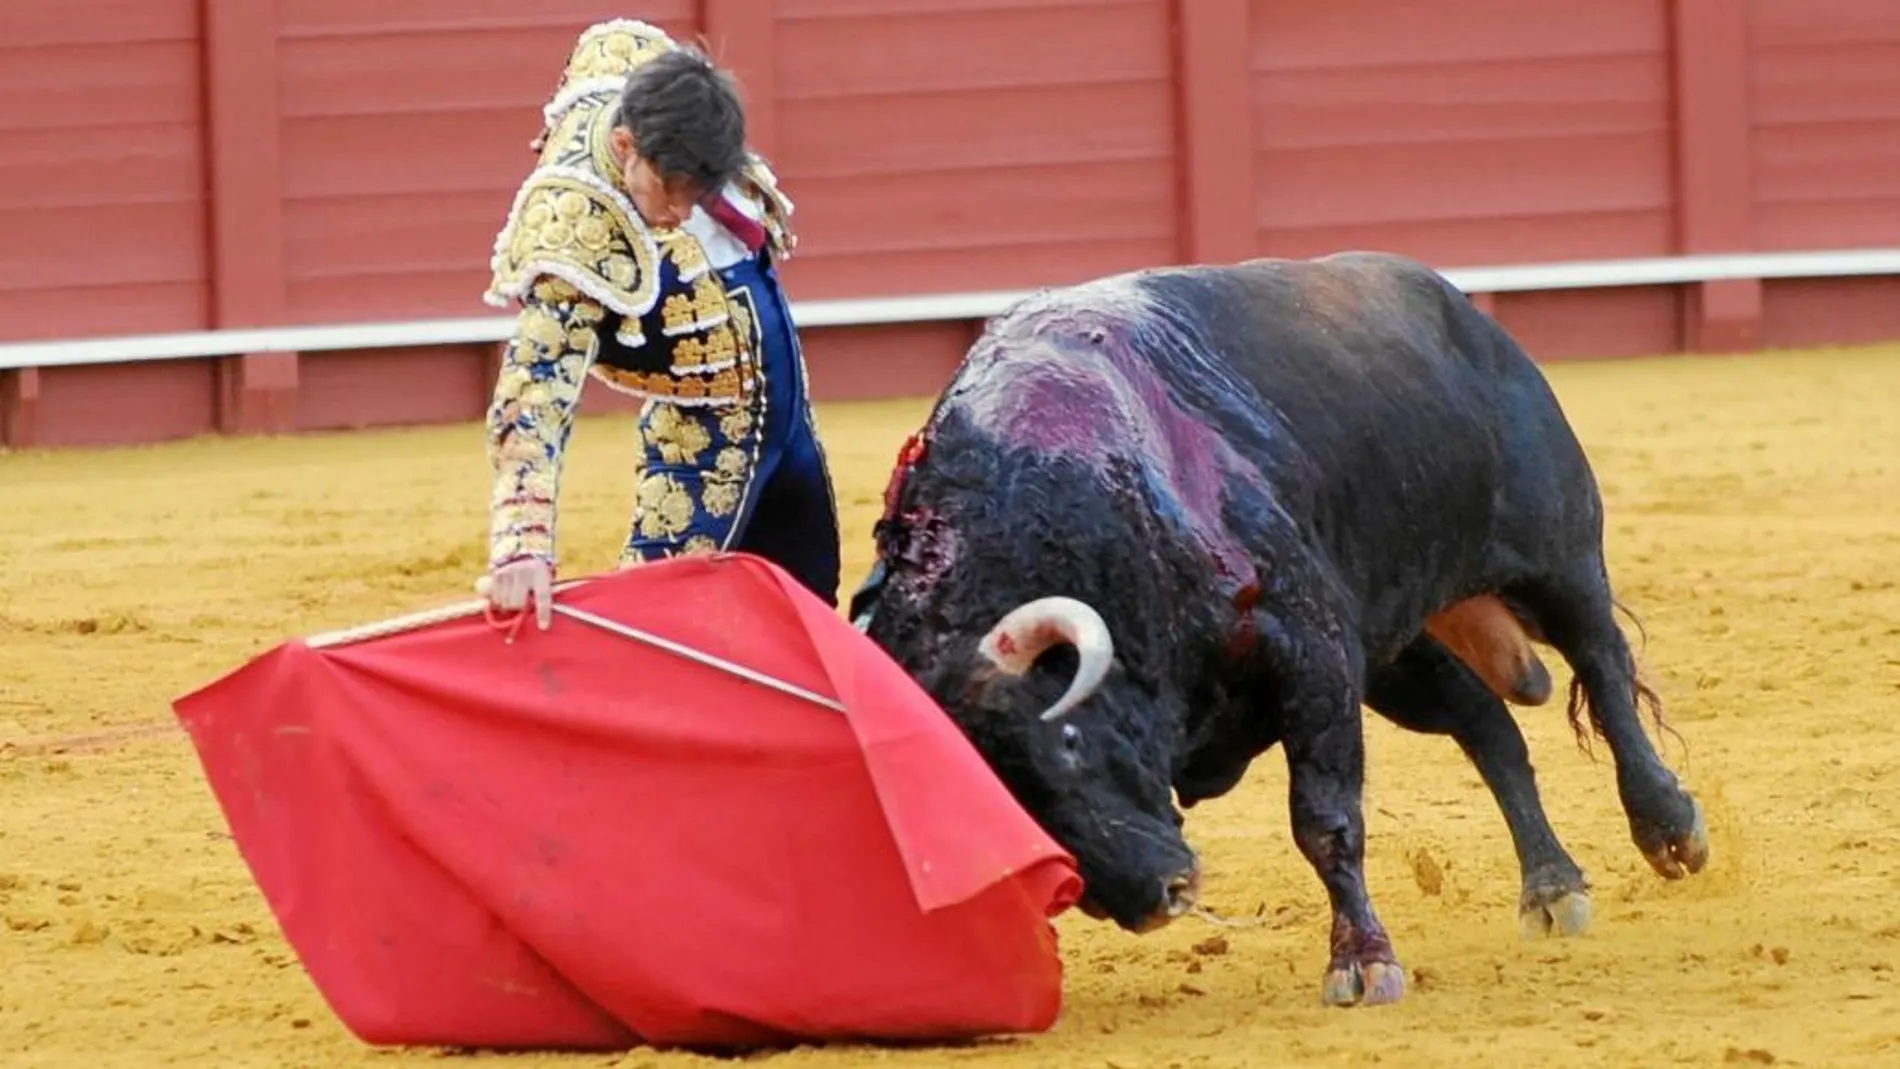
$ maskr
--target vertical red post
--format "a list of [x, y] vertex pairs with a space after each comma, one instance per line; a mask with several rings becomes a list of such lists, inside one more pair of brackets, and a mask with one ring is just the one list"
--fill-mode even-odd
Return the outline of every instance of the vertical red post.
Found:
[[738, 80], [747, 113], [748, 141], [754, 150], [769, 159], [774, 149], [776, 128], [775, 41], [776, 3], [772, 0], [701, 0], [699, 22], [711, 56], [718, 65], [730, 69]]
[[1250, 82], [1251, 21], [1248, 0], [1173, 0], [1176, 108], [1182, 197], [1179, 249], [1183, 261], [1211, 263], [1240, 261], [1257, 255], [1254, 161]]
[[[1698, 254], [1747, 251], [1755, 245], [1748, 81], [1748, 5], [1730, 0], [1673, 0], [1672, 17], [1676, 112], [1679, 247], [1683, 253]], [[1762, 283], [1758, 279], [1710, 281], [1691, 287], [1685, 296], [1685, 348], [1690, 351], [1736, 351], [1757, 348], [1761, 341]]]
[[[202, 0], [213, 325], [221, 329], [284, 324], [287, 301], [284, 253], [277, 48], [279, 33], [278, 5], [250, 0]], [[246, 354], [223, 361], [219, 377], [219, 425], [226, 433], [263, 433], [293, 430], [297, 422], [298, 355], [294, 353]]]
[[36, 368], [23, 368], [8, 372], [0, 372], [0, 446], [17, 449], [30, 447], [37, 442], [40, 371]]

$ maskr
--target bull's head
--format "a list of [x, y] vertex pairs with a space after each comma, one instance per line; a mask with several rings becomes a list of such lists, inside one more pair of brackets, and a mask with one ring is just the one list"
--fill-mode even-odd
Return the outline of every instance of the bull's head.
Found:
[[1089, 604], [1062, 596], [1029, 601], [1004, 614], [978, 643], [974, 681], [957, 708], [959, 719], [1015, 795], [1051, 834], [1076, 856], [1086, 889], [1079, 908], [1135, 932], [1150, 931], [1191, 909], [1198, 892], [1200, 869], [1181, 833], [1181, 818], [1171, 799], [1169, 769], [1177, 712], [1169, 698], [1151, 693], [1121, 670], [1106, 622]]

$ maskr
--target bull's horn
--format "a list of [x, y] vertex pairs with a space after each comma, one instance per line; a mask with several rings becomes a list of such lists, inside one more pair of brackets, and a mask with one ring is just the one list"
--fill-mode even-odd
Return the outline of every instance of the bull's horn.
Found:
[[1063, 696], [1040, 715], [1044, 721], [1053, 721], [1075, 708], [1098, 688], [1108, 671], [1113, 653], [1112, 639], [1103, 618], [1090, 605], [1070, 597], [1050, 596], [1026, 602], [1005, 615], [980, 642], [979, 651], [1002, 671], [1019, 676], [1026, 673], [1039, 655], [1057, 642], [1066, 641], [1076, 646], [1079, 658], [1077, 671]]

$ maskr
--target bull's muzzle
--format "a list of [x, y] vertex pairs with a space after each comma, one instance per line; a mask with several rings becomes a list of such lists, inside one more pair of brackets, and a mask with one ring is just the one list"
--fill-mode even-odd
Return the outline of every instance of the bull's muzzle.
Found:
[[1160, 906], [1135, 928], [1136, 933], [1145, 934], [1164, 927], [1176, 919], [1192, 911], [1198, 903], [1201, 883], [1200, 869], [1196, 866], [1184, 872], [1176, 874], [1163, 882]]

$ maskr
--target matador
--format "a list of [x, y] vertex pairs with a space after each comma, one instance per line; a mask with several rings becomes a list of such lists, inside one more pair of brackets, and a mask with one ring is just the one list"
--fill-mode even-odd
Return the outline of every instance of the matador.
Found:
[[800, 344], [776, 267], [793, 250], [792, 207], [766, 161], [746, 146], [744, 109], [731, 78], [698, 52], [644, 22], [619, 19], [593, 25], [579, 35], [532, 146], [538, 162], [521, 185], [494, 248], [487, 304], [520, 307], [487, 413], [487, 449], [493, 468], [488, 573], [482, 586], [498, 609], [534, 608], [545, 628], [556, 565], [557, 502], [565, 455], [585, 379], [640, 398], [641, 463], [621, 566], [695, 552], [742, 550], [770, 559], [834, 606], [839, 572], [838, 520], [828, 467], [815, 429]]

